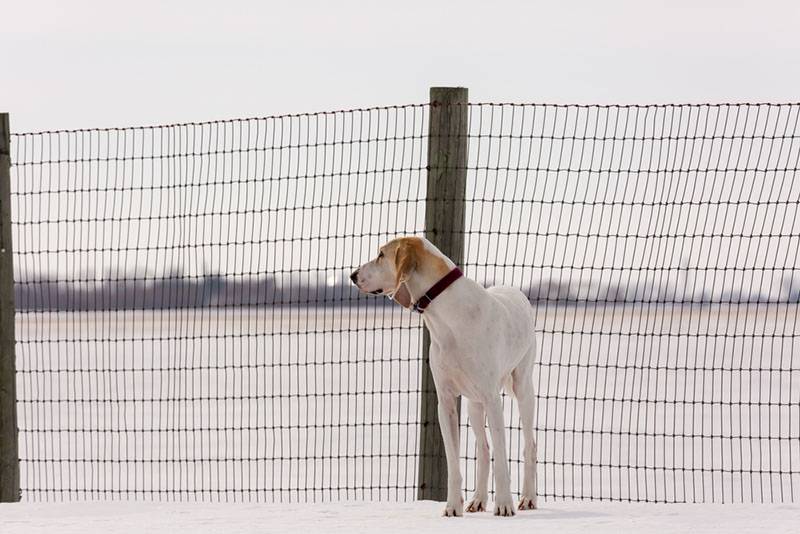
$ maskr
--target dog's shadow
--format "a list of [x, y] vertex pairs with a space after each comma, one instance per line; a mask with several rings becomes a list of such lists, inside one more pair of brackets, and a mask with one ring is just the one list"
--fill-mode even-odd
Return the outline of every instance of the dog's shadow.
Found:
[[[527, 511], [517, 511], [514, 520], [549, 521], [561, 521], [580, 520], [590, 518], [596, 519], [609, 516], [607, 514], [593, 511], [583, 510], [569, 510], [557, 508], [544, 508]], [[486, 519], [495, 519], [490, 508], [486, 513], [478, 514], [464, 514], [465, 517], [472, 517]]]
[[604, 517], [609, 514], [587, 510], [570, 510], [566, 509], [541, 507], [534, 510], [521, 512], [517, 511], [517, 515], [524, 518], [540, 520], [565, 520], [574, 519], [595, 518]]

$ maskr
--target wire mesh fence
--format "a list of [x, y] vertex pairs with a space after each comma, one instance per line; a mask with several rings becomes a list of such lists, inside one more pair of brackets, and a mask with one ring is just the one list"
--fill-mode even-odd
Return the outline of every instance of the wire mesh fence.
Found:
[[[394, 235], [424, 233], [429, 106], [410, 106], [154, 127], [16, 134], [12, 138], [12, 205], [16, 271], [18, 406], [23, 498], [37, 500], [116, 498], [299, 501], [339, 499], [414, 499], [417, 487], [421, 320], [383, 299], [356, 294], [346, 276]], [[665, 502], [793, 501], [800, 480], [799, 251], [798, 105], [577, 106], [470, 104], [464, 273], [484, 284], [509, 284], [526, 290], [536, 310], [540, 347], [537, 369], [540, 496], [578, 498]], [[520, 482], [522, 442], [513, 402], [505, 398], [513, 490]], [[462, 459], [468, 491], [475, 483], [474, 446], [462, 416]]]

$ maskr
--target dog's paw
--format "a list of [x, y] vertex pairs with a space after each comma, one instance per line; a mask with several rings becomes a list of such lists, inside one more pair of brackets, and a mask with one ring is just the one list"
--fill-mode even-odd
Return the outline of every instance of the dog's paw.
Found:
[[445, 517], [462, 517], [463, 513], [460, 506], [463, 506], [463, 501], [457, 505], [452, 504], [448, 503], [442, 515]]
[[475, 495], [471, 501], [466, 505], [465, 511], [471, 513], [478, 512], [482, 512], [486, 511], [487, 498], [484, 496]]
[[522, 497], [518, 504], [518, 510], [533, 510], [537, 508], [536, 496], [532, 497], [522, 496]]
[[495, 502], [494, 513], [495, 516], [502, 516], [507, 517], [514, 516], [515, 512], [513, 502], [510, 496], [506, 498], [499, 499]]

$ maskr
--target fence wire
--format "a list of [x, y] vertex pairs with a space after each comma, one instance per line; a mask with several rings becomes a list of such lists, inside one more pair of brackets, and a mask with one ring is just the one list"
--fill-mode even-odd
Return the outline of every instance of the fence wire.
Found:
[[[380, 298], [358, 295], [346, 280], [349, 272], [395, 235], [424, 233], [428, 106], [411, 106], [154, 127], [43, 132], [12, 136], [12, 205], [16, 271], [18, 403], [23, 498], [31, 500], [108, 499], [307, 501], [342, 499], [412, 500], [417, 490], [421, 321]], [[575, 106], [476, 104], [469, 106], [465, 274], [486, 285], [507, 284], [523, 288], [535, 306], [540, 349], [534, 380], [538, 387], [539, 486], [542, 497], [661, 502], [791, 502], [800, 483], [799, 249], [798, 105]], [[505, 397], [513, 491], [520, 490], [523, 445], [514, 404]], [[475, 487], [475, 446], [462, 415], [462, 460], [468, 491]]]

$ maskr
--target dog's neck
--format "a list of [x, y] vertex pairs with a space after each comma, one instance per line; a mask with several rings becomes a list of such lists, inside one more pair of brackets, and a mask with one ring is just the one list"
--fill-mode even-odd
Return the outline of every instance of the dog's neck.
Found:
[[430, 289], [453, 269], [456, 267], [452, 261], [432, 246], [428, 253], [437, 259], [434, 261], [430, 261], [420, 262], [414, 271], [413, 276], [410, 276], [405, 282], [406, 287], [409, 292], [412, 303], [416, 302]]
[[[463, 303], [460, 304], [458, 298], [453, 290], [457, 287], [471, 286], [467, 279], [461, 277], [434, 299], [425, 310], [422, 317], [432, 336], [441, 345], [446, 344], [446, 340], [451, 337], [456, 330], [459, 323], [463, 323]], [[411, 297], [412, 304], [416, 302], [456, 266], [451, 260], [439, 252], [436, 256], [442, 260], [440, 264], [427, 262], [417, 266], [414, 273], [405, 283]]]
[[[456, 280], [427, 306], [422, 314], [422, 318], [430, 333], [432, 339], [445, 351], [448, 346], [459, 343], [459, 337], [463, 337], [459, 332], [465, 324], [469, 324], [469, 316], [474, 310], [465, 309], [464, 292], [470, 293], [477, 284], [464, 277], [460, 277]], [[415, 302], [440, 280], [441, 276], [431, 277], [418, 276], [410, 278], [411, 285], [410, 292]], [[475, 299], [466, 299], [466, 302], [473, 302]]]

